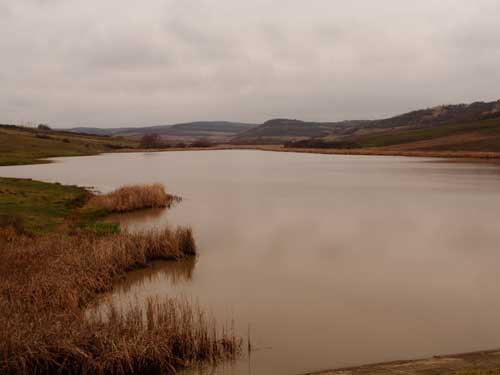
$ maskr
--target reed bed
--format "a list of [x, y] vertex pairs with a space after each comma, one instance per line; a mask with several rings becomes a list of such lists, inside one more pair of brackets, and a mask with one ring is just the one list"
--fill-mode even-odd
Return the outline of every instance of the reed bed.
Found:
[[179, 198], [169, 194], [168, 195], [163, 184], [152, 184], [150, 185], [134, 185], [124, 186], [110, 193], [101, 195], [96, 195], [90, 199], [88, 206], [103, 209], [110, 213], [120, 213], [133, 211], [141, 209], [156, 208], [161, 208], [168, 207]]
[[22, 235], [0, 238], [0, 373], [11, 374], [136, 374], [149, 372], [164, 373], [175, 373], [176, 369], [202, 362], [213, 362], [234, 357], [240, 351], [241, 343], [233, 335], [217, 329], [215, 322], [207, 317], [200, 308], [180, 299], [149, 300], [145, 306], [138, 305], [124, 312], [112, 305], [104, 315], [95, 313], [88, 315], [83, 312], [97, 298], [98, 294], [112, 289], [113, 283], [127, 271], [147, 265], [150, 261], [162, 259], [177, 259], [196, 254], [196, 247], [190, 228], [172, 230], [167, 228], [160, 231], [134, 234], [126, 233], [104, 236], [54, 234], [30, 238]]

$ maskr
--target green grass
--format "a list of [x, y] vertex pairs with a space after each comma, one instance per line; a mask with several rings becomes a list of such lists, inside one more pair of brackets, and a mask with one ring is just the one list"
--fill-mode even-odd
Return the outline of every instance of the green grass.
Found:
[[98, 221], [96, 222], [89, 223], [83, 228], [86, 230], [94, 233], [95, 234], [99, 236], [104, 236], [119, 233], [120, 229], [119, 223], [115, 222], [105, 221]]
[[86, 207], [85, 204], [91, 194], [83, 188], [63, 185], [56, 183], [48, 183], [26, 179], [0, 178], [0, 228], [4, 226], [12, 226], [18, 231], [33, 235], [43, 234], [58, 231], [71, 231], [75, 230], [103, 235], [118, 233], [120, 229], [118, 223], [106, 220], [110, 213], [106, 210]]
[[91, 232], [97, 235], [102, 236], [118, 233], [120, 229], [119, 223], [111, 221], [106, 220], [111, 213], [105, 209], [97, 208], [93, 208], [86, 206], [79, 209], [76, 214], [77, 218], [73, 224], [79, 229], [87, 232]]
[[47, 183], [26, 179], [0, 178], [0, 208], [1, 222], [6, 223], [15, 223], [15, 227], [19, 227], [29, 233], [38, 234], [53, 231], [64, 223], [66, 218], [73, 213], [85, 202], [88, 196], [88, 192], [82, 188], [74, 186], [65, 186], [55, 183]]
[[130, 148], [137, 147], [137, 142], [119, 138], [75, 134], [67, 132], [53, 130], [53, 131], [40, 132], [34, 129], [8, 126], [0, 126], [0, 165], [10, 165], [33, 164], [47, 162], [42, 159], [51, 157], [91, 155], [122, 148]]
[[[430, 128], [418, 129], [406, 129], [389, 131], [381, 133], [365, 135], [356, 137], [347, 138], [357, 143], [360, 147], [382, 147], [433, 139], [442, 137], [473, 132], [478, 133], [493, 139], [500, 136], [500, 119], [496, 118], [468, 123], [445, 125]], [[482, 141], [482, 146], [478, 149], [482, 151], [497, 151], [500, 147], [499, 142], [491, 142], [495, 144], [486, 144]]]

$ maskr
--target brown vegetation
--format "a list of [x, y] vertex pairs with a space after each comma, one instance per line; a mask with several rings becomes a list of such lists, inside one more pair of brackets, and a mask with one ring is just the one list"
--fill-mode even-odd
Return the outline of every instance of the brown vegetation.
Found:
[[140, 147], [143, 148], [147, 149], [152, 148], [159, 148], [164, 147], [164, 143], [162, 142], [161, 138], [158, 134], [152, 133], [154, 134], [146, 134], [141, 137], [140, 143]]
[[137, 306], [123, 313], [113, 306], [102, 316], [96, 313], [85, 316], [84, 310], [101, 293], [110, 290], [115, 280], [129, 270], [144, 266], [151, 261], [159, 259], [175, 259], [195, 254], [196, 249], [190, 228], [138, 234], [118, 234], [102, 237], [86, 235], [73, 236], [62, 234], [53, 234], [31, 238], [19, 235], [0, 240], [0, 373], [119, 374], [133, 374], [149, 372], [174, 373], [175, 369], [202, 361], [214, 361], [236, 355], [241, 344], [232, 336], [218, 333], [213, 322], [205, 317], [200, 309], [178, 299], [152, 300], [144, 307]]
[[105, 209], [108, 212], [113, 212], [117, 213], [149, 208], [162, 208], [170, 206], [177, 198], [166, 193], [165, 188], [162, 184], [154, 184], [150, 185], [137, 185], [125, 186], [107, 194], [94, 196], [88, 203], [89, 207]]
[[[165, 229], [140, 233], [119, 233], [114, 224], [100, 221], [109, 213], [169, 205], [175, 197], [169, 196], [162, 185], [125, 187], [105, 196], [93, 197], [81, 188], [42, 183], [30, 180], [2, 179], [2, 183], [11, 194], [5, 194], [0, 201], [4, 208], [13, 208], [0, 217], [0, 374], [108, 374], [175, 373], [175, 369], [202, 362], [211, 362], [234, 357], [239, 351], [242, 344], [226, 331], [218, 331], [214, 321], [205, 316], [200, 308], [180, 299], [149, 300], [146, 305], [132, 306], [124, 312], [112, 304], [106, 309], [95, 309], [100, 294], [111, 290], [115, 282], [128, 271], [146, 266], [154, 260], [175, 260], [196, 255], [196, 245], [190, 228]], [[43, 231], [28, 231], [29, 223], [22, 219], [25, 211], [38, 212], [37, 221], [43, 221], [54, 216], [59, 224], [46, 227]], [[34, 205], [43, 196], [44, 205]], [[92, 206], [85, 203], [90, 198]]]
[[201, 138], [199, 139], [198, 139], [192, 143], [191, 142], [191, 147], [198, 148], [208, 148], [216, 146], [216, 144], [212, 142], [207, 138]]

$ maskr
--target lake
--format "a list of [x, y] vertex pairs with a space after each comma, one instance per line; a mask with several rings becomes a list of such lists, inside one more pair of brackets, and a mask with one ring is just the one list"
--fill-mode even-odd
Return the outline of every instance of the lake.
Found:
[[86, 157], [58, 158], [54, 164], [0, 167], [0, 176], [29, 178], [94, 187], [104, 193], [125, 184], [163, 182], [170, 192], [182, 196], [183, 201], [170, 210], [141, 212], [123, 217], [123, 225], [133, 230], [170, 224], [191, 225], [201, 254], [196, 260], [177, 263], [157, 263], [150, 269], [133, 272], [122, 285], [118, 285], [111, 298], [126, 303], [156, 295], [182, 295], [209, 309], [219, 322], [234, 323], [236, 331], [246, 338], [249, 330], [254, 351], [235, 363], [223, 366], [209, 373], [272, 375], [299, 374], [331, 368], [400, 359], [406, 359], [500, 347], [500, 168], [492, 164], [418, 158], [326, 155], [230, 150], [108, 154]]

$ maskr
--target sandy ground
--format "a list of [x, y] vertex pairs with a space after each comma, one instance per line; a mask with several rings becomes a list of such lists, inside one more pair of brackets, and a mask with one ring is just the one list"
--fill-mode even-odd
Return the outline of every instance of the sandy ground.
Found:
[[431, 375], [461, 373], [464, 371], [485, 370], [497, 370], [500, 375], [500, 350], [493, 350], [491, 351], [485, 351], [445, 356], [438, 356], [430, 358], [417, 360], [388, 362], [334, 370], [329, 370], [307, 374], [308, 375], [393, 375]]

